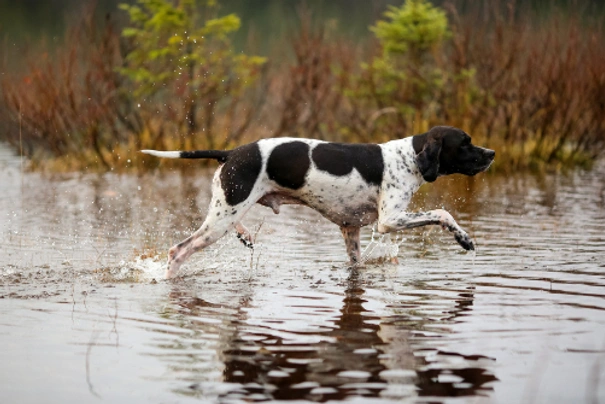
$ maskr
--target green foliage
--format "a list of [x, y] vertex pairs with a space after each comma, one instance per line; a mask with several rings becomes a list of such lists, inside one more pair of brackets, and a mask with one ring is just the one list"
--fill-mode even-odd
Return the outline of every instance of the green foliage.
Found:
[[[132, 81], [135, 88], [131, 95], [140, 100], [146, 110], [142, 114], [148, 130], [153, 131], [161, 143], [166, 131], [178, 134], [181, 146], [223, 147], [243, 134], [250, 123], [254, 109], [247, 108], [248, 114], [238, 114], [237, 111], [247, 90], [254, 87], [261, 75], [265, 58], [235, 53], [229, 36], [240, 28], [240, 19], [234, 14], [218, 17], [218, 3], [214, 0], [138, 0], [135, 5], [121, 4], [120, 8], [126, 11], [130, 18], [130, 24], [122, 30], [122, 36], [130, 42], [130, 48], [126, 54], [124, 66], [117, 70]], [[217, 117], [220, 108], [231, 111], [222, 122]]]
[[119, 71], [140, 85], [134, 94], [138, 96], [147, 96], [159, 92], [167, 85], [185, 76], [188, 80], [187, 85], [194, 89], [204, 88], [223, 93], [227, 92], [227, 81], [229, 85], [229, 92], [238, 93], [254, 82], [255, 68], [265, 63], [265, 58], [235, 55], [228, 35], [240, 29], [240, 19], [234, 14], [216, 18], [201, 19], [202, 14], [211, 15], [215, 14], [217, 7], [216, 1], [181, 0], [176, 5], [168, 0], [138, 0], [137, 5], [120, 4], [120, 8], [128, 12], [131, 24], [122, 31], [123, 36], [131, 40], [133, 47], [126, 57], [126, 66]]
[[[406, 0], [400, 8], [391, 6], [385, 14], [386, 20], [379, 21], [371, 29], [376, 35], [382, 51], [368, 63], [362, 64], [362, 73], [353, 89], [346, 94], [355, 102], [364, 104], [364, 108], [374, 108], [382, 119], [372, 127], [378, 137], [383, 133], [388, 133], [392, 136], [402, 136], [414, 131], [425, 130], [438, 115], [442, 118], [453, 108], [459, 113], [468, 106], [474, 92], [473, 83], [475, 73], [473, 69], [462, 68], [456, 69], [443, 63], [446, 42], [451, 36], [446, 15], [443, 10], [430, 4], [427, 0]], [[380, 114], [384, 110], [395, 111], [395, 117]], [[466, 94], [460, 97], [461, 87]]]
[[390, 21], [380, 21], [371, 29], [380, 41], [386, 55], [415, 55], [427, 50], [439, 44], [450, 35], [447, 18], [444, 11], [431, 5], [427, 0], [407, 0], [402, 7], [398, 8], [391, 5], [385, 15]]

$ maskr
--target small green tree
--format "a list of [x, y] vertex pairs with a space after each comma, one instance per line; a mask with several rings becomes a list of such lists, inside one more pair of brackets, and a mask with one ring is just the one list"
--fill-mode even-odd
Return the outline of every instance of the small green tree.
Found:
[[[164, 134], [164, 124], [166, 120], [176, 123], [176, 130], [189, 146], [195, 146], [195, 134], [202, 132], [206, 147], [223, 147], [243, 133], [250, 123], [254, 108], [240, 115], [238, 122], [223, 123], [222, 128], [230, 128], [224, 133], [215, 133], [217, 108], [235, 111], [246, 90], [255, 84], [259, 78], [265, 58], [238, 54], [234, 51], [229, 35], [240, 28], [240, 19], [234, 14], [217, 17], [218, 5], [216, 0], [138, 0], [135, 5], [121, 4], [120, 8], [128, 12], [130, 23], [121, 34], [129, 40], [131, 47], [126, 56], [124, 66], [119, 72], [131, 79], [137, 87], [133, 95], [142, 99], [149, 110], [149, 116], [156, 116], [163, 110], [163, 122], [156, 122], [158, 137]], [[238, 114], [230, 113], [231, 118]]]
[[456, 66], [446, 66], [444, 62], [445, 42], [451, 35], [446, 14], [443, 10], [430, 4], [428, 0], [406, 0], [401, 7], [390, 6], [385, 14], [386, 20], [379, 21], [369, 29], [377, 36], [381, 51], [368, 63], [362, 65], [362, 72], [352, 89], [347, 94], [353, 103], [365, 104], [357, 110], [371, 110], [376, 111], [368, 117], [369, 130], [377, 136], [388, 132], [387, 137], [408, 135], [411, 131], [424, 130], [436, 120], [442, 122], [448, 118], [451, 107], [460, 108], [459, 100], [455, 100], [460, 83], [471, 83], [475, 71], [460, 69], [456, 71]]
[[450, 35], [447, 18], [444, 11], [431, 5], [427, 0], [407, 0], [400, 9], [391, 5], [385, 15], [390, 21], [379, 21], [371, 29], [380, 41], [383, 47], [383, 59], [398, 55], [411, 58], [414, 62], [419, 63], [424, 53], [437, 46]]

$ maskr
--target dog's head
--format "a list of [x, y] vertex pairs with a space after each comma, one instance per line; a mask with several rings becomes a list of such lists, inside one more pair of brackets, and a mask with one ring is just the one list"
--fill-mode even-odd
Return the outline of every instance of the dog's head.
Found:
[[463, 131], [453, 127], [435, 126], [426, 133], [413, 137], [413, 146], [416, 153], [416, 159], [418, 167], [425, 181], [432, 182], [439, 176], [457, 173], [472, 176], [487, 169], [494, 160], [495, 151], [471, 144], [471, 137]]

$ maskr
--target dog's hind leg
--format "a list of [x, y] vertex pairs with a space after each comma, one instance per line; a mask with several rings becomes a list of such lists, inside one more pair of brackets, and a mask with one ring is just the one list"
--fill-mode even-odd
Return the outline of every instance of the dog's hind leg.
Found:
[[165, 275], [166, 279], [174, 277], [182, 264], [194, 253], [214, 243], [228, 232], [233, 227], [219, 222], [206, 220], [199, 229], [186, 239], [171, 248], [169, 252], [168, 268]]
[[345, 243], [346, 248], [350, 261], [350, 265], [355, 265], [359, 264], [361, 259], [360, 236], [360, 227], [340, 227]]
[[241, 219], [254, 203], [250, 201], [246, 201], [234, 207], [225, 208], [223, 204], [217, 204], [214, 198], [211, 202], [209, 211], [205, 220], [199, 229], [186, 239], [171, 248], [169, 252], [168, 268], [165, 275], [167, 279], [175, 276], [180, 266], [193, 254], [214, 243], [229, 232], [239, 223]]

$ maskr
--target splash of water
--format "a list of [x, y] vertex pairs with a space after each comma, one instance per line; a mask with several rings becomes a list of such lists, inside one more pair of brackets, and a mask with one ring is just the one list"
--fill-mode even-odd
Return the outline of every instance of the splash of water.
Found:
[[122, 260], [115, 266], [100, 269], [95, 272], [100, 276], [100, 280], [107, 282], [111, 282], [144, 283], [163, 278], [165, 269], [165, 262], [157, 256], [150, 256], [145, 255], [137, 257], [133, 260], [126, 261]]
[[392, 239], [390, 234], [384, 234], [378, 233], [374, 227], [373, 227], [370, 241], [362, 253], [361, 261], [364, 263], [380, 263], [392, 261], [397, 257], [400, 245], [404, 240], [399, 241], [399, 235], [396, 235], [395, 240]]

